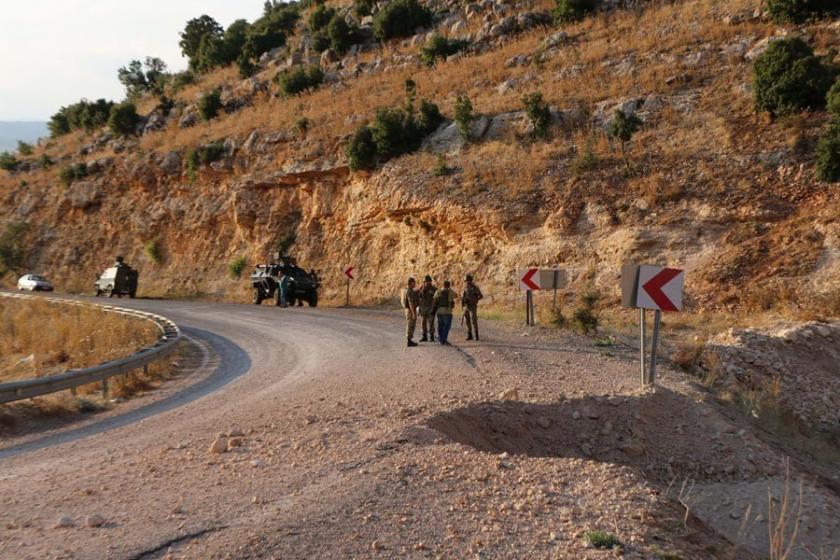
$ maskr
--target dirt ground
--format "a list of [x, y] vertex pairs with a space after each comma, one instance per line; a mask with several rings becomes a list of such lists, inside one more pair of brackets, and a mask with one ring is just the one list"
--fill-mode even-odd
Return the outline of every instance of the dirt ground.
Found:
[[[536, 558], [743, 559], [767, 557], [769, 529], [779, 517], [767, 511], [768, 491], [778, 500], [787, 485], [793, 500], [783, 524], [790, 533], [799, 519], [792, 558], [830, 557], [840, 545], [840, 500], [825, 482], [746, 425], [733, 420], [680, 373], [662, 367], [657, 389], [639, 389], [637, 355], [627, 347], [597, 347], [591, 339], [563, 332], [484, 322], [481, 342], [466, 342], [456, 331], [451, 349], [429, 344], [405, 349], [400, 319], [393, 314], [358, 310], [287, 309], [210, 303], [136, 301], [133, 305], [170, 316], [207, 352], [189, 375], [140, 400], [42, 433], [28, 428], [6, 433], [0, 448], [0, 558]], [[594, 530], [609, 533], [621, 543], [613, 549], [595, 549], [586, 536]], [[802, 511], [797, 508], [800, 480], [803, 485]]]

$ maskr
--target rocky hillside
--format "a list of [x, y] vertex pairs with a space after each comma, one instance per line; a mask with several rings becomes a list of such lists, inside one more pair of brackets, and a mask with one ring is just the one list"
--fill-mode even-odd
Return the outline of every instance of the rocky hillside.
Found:
[[[28, 269], [49, 273], [64, 289], [89, 291], [94, 274], [117, 253], [141, 269], [141, 292], [159, 295], [213, 293], [234, 299], [247, 296], [245, 281], [230, 277], [229, 262], [239, 257], [261, 263], [282, 243], [304, 266], [322, 271], [327, 301], [343, 294], [340, 266], [357, 267], [356, 301], [375, 302], [391, 297], [407, 275], [458, 276], [473, 271], [490, 299], [507, 305], [515, 295], [514, 270], [525, 265], [558, 264], [572, 271], [574, 293], [598, 287], [608, 302], [617, 302], [619, 265], [630, 260], [686, 267], [689, 304], [692, 309], [802, 307], [827, 316], [840, 314], [840, 200], [837, 185], [818, 181], [814, 173], [814, 145], [829, 119], [822, 109], [774, 119], [753, 109], [752, 63], [774, 37], [799, 34], [822, 56], [840, 44], [840, 22], [828, 18], [799, 26], [772, 23], [757, 0], [620, 3], [562, 28], [552, 23], [551, 2], [494, 0], [466, 3], [442, 0], [429, 3], [435, 22], [412, 37], [379, 43], [372, 39], [371, 17], [356, 18], [347, 6], [338, 10], [360, 26], [361, 41], [342, 56], [330, 49], [316, 53], [305, 12], [286, 46], [262, 54], [254, 77], [242, 80], [234, 67], [218, 69], [172, 94], [175, 106], [167, 115], [150, 96], [137, 102], [142, 119], [135, 136], [117, 137], [103, 129], [69, 134], [43, 143], [12, 172], [0, 172], [0, 221], [28, 223]], [[363, 172], [349, 170], [345, 147], [353, 132], [383, 107], [403, 105], [407, 78], [416, 82], [418, 96], [435, 102], [448, 120], [424, 139], [420, 149]], [[319, 64], [325, 76], [321, 87], [290, 96], [281, 95], [273, 76], [301, 64]], [[537, 137], [523, 108], [522, 95], [539, 91], [551, 108], [548, 137]], [[419, 50], [434, 34], [470, 41], [464, 50], [427, 66]], [[605, 132], [617, 109], [640, 118], [642, 125], [623, 151]], [[452, 122], [457, 93], [468, 96], [477, 115], [466, 143]], [[221, 89], [222, 114], [206, 122], [198, 115], [197, 99], [217, 86]], [[189, 155], [210, 144], [219, 146], [212, 162]], [[68, 180], [65, 168], [86, 162], [86, 172]]]

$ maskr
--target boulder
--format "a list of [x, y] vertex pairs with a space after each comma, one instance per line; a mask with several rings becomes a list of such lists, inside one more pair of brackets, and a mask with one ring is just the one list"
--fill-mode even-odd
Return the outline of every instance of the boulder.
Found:
[[63, 196], [69, 203], [72, 208], [81, 209], [86, 209], [92, 206], [99, 204], [104, 193], [98, 181], [76, 181], [68, 187]]
[[322, 68], [325, 68], [341, 59], [332, 49], [327, 49], [322, 52], [320, 56], [319, 63]]
[[106, 522], [105, 518], [97, 514], [86, 517], [85, 522], [85, 526], [89, 528], [97, 528], [103, 526]]
[[176, 151], [169, 151], [159, 160], [159, 166], [164, 173], [170, 176], [180, 175], [181, 170], [181, 159], [180, 154]]
[[227, 438], [223, 437], [217, 437], [210, 446], [208, 450], [210, 453], [219, 454], [225, 453], [228, 449], [228, 445]]
[[193, 112], [191, 111], [184, 114], [179, 121], [179, 128], [187, 128], [191, 127], [195, 125], [199, 122], [199, 116], [197, 112]]

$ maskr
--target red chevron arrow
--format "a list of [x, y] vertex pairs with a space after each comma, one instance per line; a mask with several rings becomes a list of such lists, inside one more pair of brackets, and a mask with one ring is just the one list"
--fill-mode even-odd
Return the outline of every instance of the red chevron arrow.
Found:
[[354, 277], [352, 273], [353, 269], [355, 268], [351, 266], [352, 267], [347, 267], [344, 271], [345, 276], [349, 277], [347, 278], [353, 281]]
[[657, 274], [643, 285], [642, 287], [661, 310], [666, 311], [678, 311], [677, 307], [673, 303], [661, 289], [682, 272], [681, 270], [665, 268]]
[[527, 286], [531, 290], [539, 290], [540, 288], [532, 279], [534, 275], [536, 275], [539, 269], [535, 268], [531, 268], [533, 269], [529, 269], [521, 279], [521, 282]]

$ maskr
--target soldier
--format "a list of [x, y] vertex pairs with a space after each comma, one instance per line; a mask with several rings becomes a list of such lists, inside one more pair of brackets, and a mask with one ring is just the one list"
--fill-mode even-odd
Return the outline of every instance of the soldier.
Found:
[[283, 271], [279, 279], [279, 284], [277, 289], [280, 291], [280, 299], [282, 308], [288, 307], [288, 284], [289, 282], [288, 275]]
[[433, 285], [431, 276], [426, 275], [422, 286], [419, 291], [420, 303], [420, 314], [422, 318], [422, 335], [421, 342], [431, 341], [435, 341], [434, 333], [435, 311], [433, 306], [434, 302], [434, 298], [437, 288]]
[[441, 345], [451, 345], [448, 341], [448, 336], [452, 323], [452, 309], [454, 308], [456, 296], [454, 292], [451, 288], [451, 284], [449, 280], [445, 280], [443, 285], [443, 289], [437, 291], [434, 297], [433, 304], [434, 311], [437, 315], [439, 341]]
[[479, 340], [479, 334], [477, 318], [477, 308], [478, 302], [484, 297], [477, 285], [474, 284], [472, 275], [466, 275], [466, 285], [462, 297], [462, 307], [467, 327], [467, 336], [466, 340], [473, 340], [473, 331], [475, 340]]
[[416, 326], [418, 307], [420, 303], [418, 293], [415, 289], [416, 283], [414, 278], [409, 278], [408, 283], [401, 296], [401, 305], [405, 310], [407, 346], [412, 347], [417, 346], [417, 343], [413, 341], [413, 338]]

